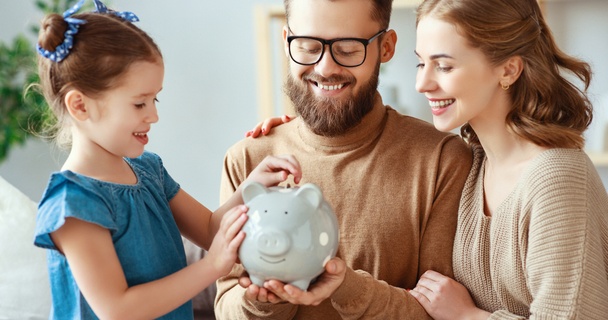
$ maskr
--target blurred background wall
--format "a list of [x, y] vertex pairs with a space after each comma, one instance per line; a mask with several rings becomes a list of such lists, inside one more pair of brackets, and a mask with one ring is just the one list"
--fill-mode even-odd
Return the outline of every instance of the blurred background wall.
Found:
[[[159, 97], [158, 105], [160, 121], [152, 127], [148, 149], [161, 155], [168, 170], [187, 192], [212, 209], [218, 206], [220, 177], [224, 153], [229, 146], [244, 137], [244, 133], [260, 120], [258, 116], [256, 30], [253, 11], [256, 5], [282, 5], [282, 0], [235, 0], [227, 1], [191, 0], [173, 1], [151, 0], [114, 0], [108, 3], [113, 9], [133, 11], [142, 20], [137, 24], [154, 38], [163, 52], [166, 70], [164, 88]], [[608, 21], [605, 17], [608, 7], [608, 0], [578, 0], [574, 1], [552, 1], [546, 5], [547, 18], [562, 49], [591, 62], [595, 75], [590, 93], [596, 106], [595, 122], [588, 132], [588, 149], [592, 152], [603, 152], [608, 124], [608, 59], [604, 58], [608, 50]], [[417, 60], [413, 52], [415, 43], [415, 19], [412, 8], [395, 10], [391, 26], [396, 29], [399, 37], [396, 57], [383, 68], [380, 85], [382, 92], [397, 92], [390, 98], [397, 110], [431, 121], [426, 100], [414, 90], [414, 84]], [[60, 167], [65, 156], [62, 152], [37, 139], [30, 139], [25, 145], [14, 148], [7, 159], [0, 164], [0, 175], [35, 201], [40, 199], [50, 173]], [[0, 0], [0, 40], [9, 41], [18, 33], [30, 33], [26, 29], [41, 18], [33, 0]], [[604, 184], [608, 186], [608, 168], [600, 167]]]

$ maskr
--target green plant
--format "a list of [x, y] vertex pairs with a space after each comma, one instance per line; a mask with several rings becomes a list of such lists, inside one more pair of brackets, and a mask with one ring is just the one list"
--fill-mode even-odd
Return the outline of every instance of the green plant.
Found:
[[[12, 42], [7, 44], [0, 42], [0, 91], [0, 163], [6, 158], [10, 150], [14, 145], [23, 144], [27, 139], [41, 130], [49, 116], [44, 98], [37, 90], [33, 89], [31, 85], [38, 83], [39, 78], [37, 74], [35, 45], [23, 34], [18, 34]], [[62, 13], [75, 4], [77, 0], [35, 0], [36, 7], [44, 14], [53, 13]], [[39, 27], [34, 25], [28, 31], [37, 36]]]

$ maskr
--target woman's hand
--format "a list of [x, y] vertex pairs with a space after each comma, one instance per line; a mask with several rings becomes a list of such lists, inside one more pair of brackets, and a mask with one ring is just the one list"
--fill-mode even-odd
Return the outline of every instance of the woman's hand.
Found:
[[430, 316], [437, 320], [446, 319], [487, 319], [490, 315], [490, 313], [477, 308], [472, 299], [468, 291], [463, 285], [452, 279], [437, 272], [429, 270], [424, 273], [420, 278], [415, 288], [409, 291], [425, 309]]
[[282, 155], [280, 156], [268, 156], [250, 173], [245, 182], [250, 181], [255, 181], [264, 185], [267, 187], [277, 185], [287, 179], [290, 174], [294, 177], [294, 183], [298, 184], [301, 180], [302, 174], [300, 165], [296, 158], [292, 155]]
[[269, 133], [271, 128], [275, 127], [288, 122], [295, 118], [294, 116], [284, 115], [280, 117], [275, 117], [269, 118], [259, 123], [255, 126], [253, 130], [246, 132], [245, 137], [250, 137], [255, 138], [259, 136], [260, 134], [265, 135]]

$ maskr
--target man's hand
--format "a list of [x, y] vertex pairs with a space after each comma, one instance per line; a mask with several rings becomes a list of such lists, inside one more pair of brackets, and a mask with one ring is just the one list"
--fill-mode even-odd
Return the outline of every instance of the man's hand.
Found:
[[239, 279], [239, 285], [246, 289], [245, 296], [246, 299], [253, 302], [271, 303], [274, 304], [285, 301], [278, 297], [273, 293], [268, 291], [266, 288], [260, 287], [252, 283], [246, 272]]
[[344, 261], [338, 258], [333, 258], [326, 264], [324, 273], [320, 276], [316, 282], [309, 287], [306, 292], [294, 286], [275, 280], [269, 280], [264, 283], [264, 287], [281, 300], [287, 301], [293, 304], [304, 305], [319, 305], [323, 301], [331, 296], [344, 281], [346, 270], [346, 265]]

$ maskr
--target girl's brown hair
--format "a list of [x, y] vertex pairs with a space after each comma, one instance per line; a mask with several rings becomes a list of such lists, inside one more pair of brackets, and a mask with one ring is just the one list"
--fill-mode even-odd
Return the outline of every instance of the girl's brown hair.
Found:
[[[512, 108], [506, 119], [507, 126], [518, 135], [540, 146], [547, 147], [583, 148], [584, 142], [583, 133], [592, 122], [592, 106], [586, 94], [592, 75], [590, 67], [587, 63], [567, 55], [558, 48], [536, 0], [426, 0], [417, 9], [417, 24], [424, 16], [432, 16], [454, 25], [459, 33], [467, 40], [472, 47], [480, 49], [492, 64], [497, 65], [514, 56], [520, 56], [524, 64], [523, 72], [518, 80], [512, 84], [509, 90]], [[461, 128], [461, 135], [471, 143], [479, 144], [479, 139], [468, 123]], [[585, 87], [581, 90], [567, 79], [565, 72], [580, 79]]]
[[[69, 146], [71, 142], [70, 128], [70, 120], [64, 101], [65, 95], [72, 89], [78, 90], [91, 97], [98, 97], [106, 91], [119, 85], [122, 77], [133, 63], [141, 61], [155, 62], [161, 60], [162, 56], [158, 47], [146, 33], [131, 23], [113, 14], [84, 13], [74, 15], [73, 18], [85, 20], [86, 24], [80, 25], [78, 32], [74, 37], [74, 44], [68, 56], [60, 62], [54, 62], [41, 56], [38, 57], [38, 67], [41, 88], [46, 100], [56, 119], [50, 126], [57, 144], [61, 146]], [[68, 27], [67, 23], [60, 14], [50, 14], [45, 17], [41, 23], [38, 43], [41, 48], [52, 51], [64, 41], [64, 34]]]

